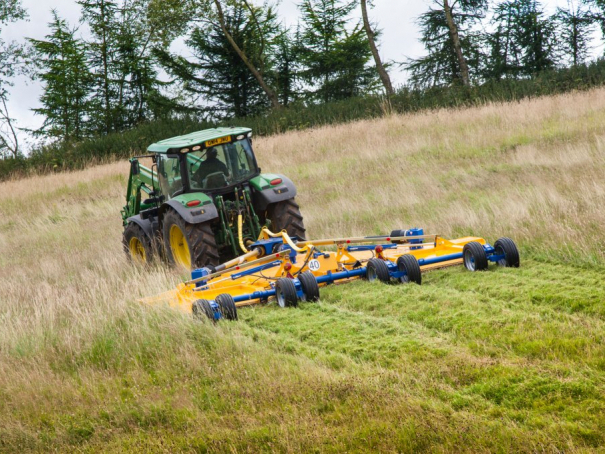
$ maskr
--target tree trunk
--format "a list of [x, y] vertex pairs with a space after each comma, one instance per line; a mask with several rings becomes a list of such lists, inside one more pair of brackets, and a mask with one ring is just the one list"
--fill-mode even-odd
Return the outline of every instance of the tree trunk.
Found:
[[378, 73], [385, 88], [387, 96], [392, 96], [394, 93], [393, 87], [389, 75], [384, 67], [378, 52], [374, 39], [374, 33], [369, 22], [367, 11], [367, 7], [366, 0], [361, 0], [361, 5], [364, 28], [367, 35], [370, 48], [373, 55]]
[[457, 27], [454, 22], [448, 0], [444, 0], [443, 3], [445, 14], [450, 36], [452, 40], [454, 48], [456, 54], [460, 69], [462, 82], [464, 86], [470, 86], [470, 79], [468, 65], [462, 53], [461, 45]]
[[269, 99], [274, 109], [278, 109], [282, 107], [275, 92], [268, 86], [260, 72], [259, 72], [246, 55], [234, 40], [232, 36], [226, 28], [223, 11], [221, 6], [219, 0], [214, 0], [214, 4], [216, 5], [218, 16], [221, 28], [225, 36], [235, 51], [254, 76]]

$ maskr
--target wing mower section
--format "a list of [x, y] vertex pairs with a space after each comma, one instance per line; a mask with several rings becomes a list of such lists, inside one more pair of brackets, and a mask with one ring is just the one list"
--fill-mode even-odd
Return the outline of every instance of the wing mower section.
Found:
[[510, 238], [501, 238], [491, 245], [482, 238], [468, 237], [449, 240], [433, 234], [424, 234], [422, 229], [396, 230], [389, 236], [339, 238], [308, 241], [289, 236], [285, 231], [274, 233], [264, 227], [258, 240], [248, 247], [248, 253], [216, 267], [193, 270], [189, 281], [182, 283], [173, 290], [141, 301], [148, 304], [166, 304], [196, 316], [217, 321], [221, 319], [236, 320], [238, 308], [274, 301], [281, 307], [295, 307], [301, 301], [318, 301], [321, 286], [344, 283], [357, 279], [365, 279], [371, 282], [421, 284], [423, 273], [430, 270], [463, 264], [470, 272], [486, 270], [490, 263], [510, 267], [519, 267], [519, 250]]

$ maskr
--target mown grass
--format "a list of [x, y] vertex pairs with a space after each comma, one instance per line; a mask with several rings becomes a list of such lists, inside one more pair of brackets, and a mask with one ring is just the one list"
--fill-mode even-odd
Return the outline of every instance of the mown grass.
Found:
[[400, 116], [261, 139], [254, 142], [262, 168], [292, 176], [311, 236], [383, 233], [393, 228], [417, 226], [449, 236], [472, 234], [492, 240], [508, 234], [521, 244], [522, 266], [518, 269], [492, 268], [486, 273], [467, 273], [460, 267], [426, 273], [422, 286], [383, 286], [359, 282], [322, 289], [321, 302], [286, 311], [271, 305], [240, 309], [240, 321], [213, 326], [164, 307], [142, 307], [136, 300], [172, 288], [183, 276], [161, 265], [147, 269], [132, 266], [122, 257], [120, 209], [125, 194], [127, 163], [116, 163], [82, 171], [0, 183], [0, 452], [123, 452], [594, 452], [605, 447], [605, 341], [604, 176], [605, 90], [513, 104]]

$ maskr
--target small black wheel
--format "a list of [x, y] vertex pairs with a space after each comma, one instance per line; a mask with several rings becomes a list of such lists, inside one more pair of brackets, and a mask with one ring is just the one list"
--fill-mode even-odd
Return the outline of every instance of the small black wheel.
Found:
[[422, 280], [422, 276], [420, 267], [417, 259], [413, 255], [409, 254], [406, 254], [399, 257], [397, 261], [397, 264], [399, 271], [407, 273], [399, 278], [402, 283], [408, 283], [412, 282], [421, 285]]
[[477, 242], [469, 242], [464, 246], [463, 251], [463, 259], [465, 267], [470, 271], [480, 271], [488, 269], [488, 263], [487, 256], [483, 247], [484, 246]]
[[234, 301], [233, 297], [229, 294], [219, 294], [215, 299], [216, 303], [217, 303], [224, 318], [228, 320], [238, 320], [237, 308]]
[[303, 301], [307, 301], [314, 302], [318, 301], [320, 296], [319, 287], [316, 278], [309, 270], [300, 274], [298, 278], [301, 284], [303, 295]]
[[388, 268], [386, 264], [382, 259], [373, 258], [368, 261], [367, 266], [367, 270], [366, 279], [371, 282], [378, 280], [386, 283], [390, 282], [390, 274]]
[[495, 242], [494, 247], [496, 255], [503, 255], [506, 257], [498, 261], [497, 263], [499, 266], [510, 267], [520, 267], [520, 258], [518, 249], [516, 245], [512, 239], [506, 237], [502, 237]]
[[204, 299], [198, 299], [192, 303], [192, 310], [194, 317], [201, 320], [204, 316], [208, 318], [213, 321], [215, 320], [214, 316], [214, 312], [209, 301]]
[[298, 302], [298, 297], [295, 285], [291, 279], [287, 278], [281, 278], [276, 281], [276, 296], [278, 304], [281, 308], [288, 307], [293, 307], [297, 306]]

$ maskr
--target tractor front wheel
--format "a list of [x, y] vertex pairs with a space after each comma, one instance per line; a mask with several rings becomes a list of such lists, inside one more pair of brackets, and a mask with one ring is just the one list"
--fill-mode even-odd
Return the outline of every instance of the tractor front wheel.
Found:
[[268, 207], [266, 218], [271, 221], [271, 228], [273, 232], [279, 232], [285, 229], [290, 237], [296, 236], [301, 239], [305, 239], [305, 229], [302, 215], [299, 206], [293, 198], [285, 201], [279, 202]]
[[123, 248], [128, 258], [133, 262], [141, 264], [150, 264], [153, 260], [155, 255], [155, 251], [152, 243], [150, 239], [139, 225], [131, 221], [124, 230], [123, 235]]
[[166, 255], [170, 263], [188, 269], [199, 268], [212, 265], [219, 265], [219, 256], [214, 234], [209, 223], [191, 224], [185, 222], [181, 216], [174, 210], [170, 209], [163, 218], [163, 233]]

